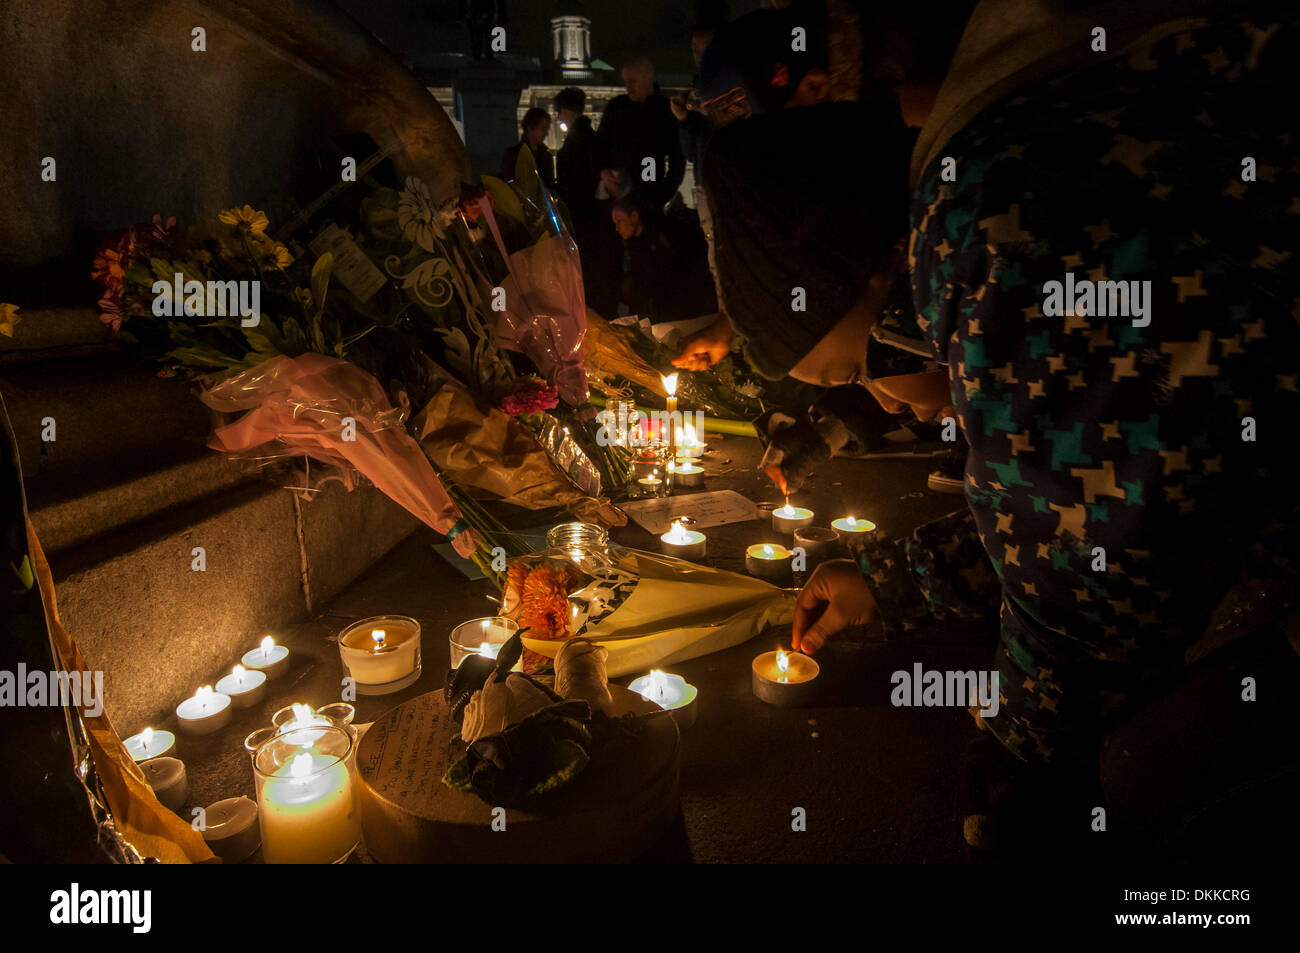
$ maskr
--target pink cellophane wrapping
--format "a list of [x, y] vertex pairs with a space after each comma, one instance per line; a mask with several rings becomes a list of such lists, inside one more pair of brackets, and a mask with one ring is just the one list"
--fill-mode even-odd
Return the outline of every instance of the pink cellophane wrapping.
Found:
[[561, 398], [573, 407], [585, 404], [589, 396], [583, 362], [582, 347], [587, 325], [585, 295], [579, 255], [576, 245], [561, 223], [559, 232], [513, 254], [508, 254], [497, 225], [489, 199], [483, 196], [478, 203], [484, 218], [510, 271], [500, 285], [506, 290], [504, 311], [491, 312], [496, 319], [495, 334], [500, 346], [525, 354], [557, 389]]
[[[403, 429], [399, 412], [393, 408], [378, 380], [352, 363], [318, 354], [306, 354], [296, 357], [276, 357], [225, 380], [200, 395], [206, 405], [219, 412], [247, 411], [242, 418], [213, 432], [208, 445], [222, 451], [243, 452], [272, 445], [286, 456], [302, 454], [323, 462], [357, 470], [386, 495], [444, 536], [461, 517], [418, 443]], [[451, 542], [461, 556], [471, 555], [480, 540], [466, 529]], [[344, 440], [344, 417], [355, 421], [355, 440]]]

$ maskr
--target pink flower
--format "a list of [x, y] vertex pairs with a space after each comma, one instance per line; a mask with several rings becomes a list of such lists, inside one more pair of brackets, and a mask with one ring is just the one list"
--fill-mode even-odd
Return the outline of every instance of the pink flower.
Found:
[[558, 405], [558, 390], [536, 377], [526, 377], [519, 380], [509, 394], [503, 399], [500, 409], [510, 415], [529, 415], [552, 409]]

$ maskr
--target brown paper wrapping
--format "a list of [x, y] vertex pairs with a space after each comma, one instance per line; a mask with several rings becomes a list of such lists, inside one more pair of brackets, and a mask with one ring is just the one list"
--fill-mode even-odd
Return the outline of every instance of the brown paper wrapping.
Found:
[[[82, 708], [80, 715], [85, 726], [97, 774], [119, 833], [143, 856], [155, 858], [164, 863], [219, 863], [199, 832], [159, 802], [140, 768], [131, 758], [105, 712], [90, 718]], [[58, 652], [61, 669], [73, 671], [92, 671], [70, 634], [64, 629], [58, 615], [51, 572], [30, 518], [27, 522], [27, 540], [48, 626]]]
[[610, 526], [625, 526], [627, 517], [607, 500], [585, 496], [552, 462], [545, 451], [517, 419], [498, 410], [481, 411], [468, 390], [459, 382], [448, 379], [412, 422], [423, 449], [438, 470], [455, 484], [480, 490], [507, 502], [537, 511], [563, 505], [580, 520]]

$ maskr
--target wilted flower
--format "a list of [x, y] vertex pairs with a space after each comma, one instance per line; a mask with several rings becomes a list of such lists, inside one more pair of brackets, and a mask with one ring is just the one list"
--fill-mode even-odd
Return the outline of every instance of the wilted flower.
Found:
[[221, 211], [218, 215], [218, 219], [221, 223], [257, 234], [264, 233], [269, 224], [269, 220], [265, 213], [254, 209], [249, 205], [245, 205], [241, 208], [234, 208]]
[[13, 304], [0, 302], [0, 333], [6, 336], [13, 337], [14, 329], [17, 323], [21, 320], [18, 316], [19, 308]]
[[553, 409], [558, 403], [558, 392], [556, 388], [548, 385], [538, 377], [532, 376], [520, 379], [502, 401], [500, 409], [505, 413], [511, 415], [529, 415]]
[[117, 294], [111, 291], [98, 301], [100, 312], [100, 320], [114, 331], [119, 331], [122, 322], [120, 308], [120, 302]]
[[275, 242], [274, 245], [263, 252], [260, 257], [260, 261], [263, 267], [272, 268], [283, 270], [293, 264], [294, 258], [285, 245]]
[[169, 243], [173, 237], [173, 232], [177, 223], [177, 219], [173, 216], [167, 218], [164, 222], [160, 214], [155, 214], [152, 218], [153, 228], [152, 233], [154, 238], [158, 241], [164, 243]]

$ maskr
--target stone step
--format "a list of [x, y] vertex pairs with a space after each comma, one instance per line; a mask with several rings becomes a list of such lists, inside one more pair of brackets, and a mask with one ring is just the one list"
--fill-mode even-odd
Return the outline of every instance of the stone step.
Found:
[[20, 309], [13, 336], [0, 336], [0, 369], [10, 365], [36, 363], [64, 358], [120, 354], [125, 352], [125, 345], [119, 340], [115, 340], [108, 328], [100, 321], [98, 309], [86, 307], [63, 307], [28, 309], [19, 302]]
[[[124, 736], [159, 721], [200, 685], [216, 683], [265, 634], [309, 616], [411, 532], [418, 521], [373, 488], [361, 487], [350, 493], [333, 483], [308, 502], [297, 501], [291, 491], [268, 484], [245, 482], [154, 514], [49, 554], [61, 618], [91, 665], [104, 673], [108, 712]], [[195, 547], [203, 548], [204, 569], [195, 570]]]

